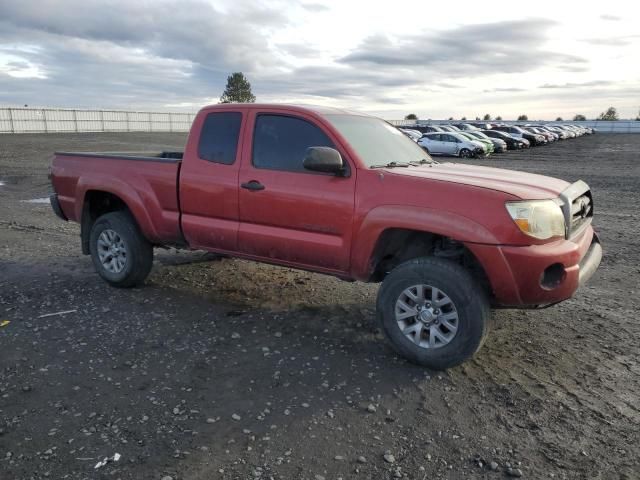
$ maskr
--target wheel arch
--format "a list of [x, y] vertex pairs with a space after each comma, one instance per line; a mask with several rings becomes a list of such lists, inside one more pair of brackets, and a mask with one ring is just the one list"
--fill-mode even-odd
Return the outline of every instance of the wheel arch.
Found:
[[351, 265], [353, 278], [363, 281], [381, 281], [390, 269], [407, 260], [423, 256], [436, 256], [455, 259], [473, 268], [484, 285], [488, 283], [484, 267], [468, 247], [466, 243], [499, 244], [494, 234], [481, 225], [468, 218], [452, 212], [443, 212], [421, 207], [387, 205], [377, 207], [370, 211], [357, 229], [352, 250]]
[[407, 261], [424, 257], [432, 257], [446, 259], [465, 267], [485, 290], [490, 293], [491, 289], [488, 277], [482, 264], [465, 244], [448, 236], [427, 231], [401, 228], [387, 228], [380, 235], [372, 252], [370, 261], [371, 271], [369, 282], [380, 282], [397, 266]]
[[[138, 209], [138, 217], [134, 212], [127, 200], [121, 196], [109, 191], [97, 189], [88, 189], [84, 193], [80, 218], [81, 232], [81, 245], [83, 254], [88, 255], [90, 252], [89, 242], [91, 229], [96, 220], [101, 216], [107, 213], [118, 211], [123, 211], [127, 212], [135, 223], [136, 227], [148, 238], [142, 225], [140, 219], [140, 209]], [[152, 228], [148, 218], [147, 219], [143, 209], [143, 222], [146, 221], [146, 225]]]

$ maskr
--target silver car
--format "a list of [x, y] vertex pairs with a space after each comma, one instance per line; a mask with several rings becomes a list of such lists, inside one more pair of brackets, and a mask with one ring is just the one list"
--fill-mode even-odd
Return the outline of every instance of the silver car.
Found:
[[482, 143], [469, 140], [461, 135], [453, 132], [437, 133], [439, 132], [430, 132], [423, 135], [417, 143], [426, 150], [429, 154], [436, 155], [447, 155], [463, 157], [464, 158], [480, 156], [484, 154], [484, 148]]
[[421, 138], [422, 134], [420, 131], [412, 129], [406, 128], [399, 128], [400, 132], [401, 131], [410, 138], [416, 142]]

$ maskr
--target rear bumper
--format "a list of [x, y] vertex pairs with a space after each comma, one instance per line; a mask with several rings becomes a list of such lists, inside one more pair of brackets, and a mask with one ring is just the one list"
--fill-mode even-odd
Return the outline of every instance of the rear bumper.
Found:
[[577, 238], [569, 240], [561, 240], [543, 245], [521, 246], [467, 245], [483, 266], [491, 284], [494, 294], [494, 303], [498, 306], [539, 306], [553, 304], [570, 298], [580, 286], [585, 284], [595, 273], [601, 262], [603, 251], [598, 237], [590, 225]]
[[58, 195], [54, 193], [50, 195], [49, 199], [53, 210], [56, 215], [61, 219], [65, 221], [68, 221], [68, 219], [65, 215], [61, 207], [58, 199]]

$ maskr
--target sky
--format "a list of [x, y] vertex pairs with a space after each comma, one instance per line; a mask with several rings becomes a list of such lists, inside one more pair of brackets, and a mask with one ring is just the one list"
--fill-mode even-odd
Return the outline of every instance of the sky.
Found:
[[613, 105], [622, 118], [636, 118], [640, 108], [640, 30], [637, 23], [640, 7], [631, 1], [565, 2], [539, 0], [532, 2], [397, 2], [369, 0], [103, 0], [0, 0], [0, 106], [39, 106], [170, 111], [197, 111], [201, 106], [218, 102], [230, 73], [240, 71], [248, 77], [258, 101], [315, 104], [348, 108], [396, 120], [411, 112], [424, 119], [499, 116], [506, 120], [525, 113], [531, 119], [571, 118], [578, 113], [593, 118]]

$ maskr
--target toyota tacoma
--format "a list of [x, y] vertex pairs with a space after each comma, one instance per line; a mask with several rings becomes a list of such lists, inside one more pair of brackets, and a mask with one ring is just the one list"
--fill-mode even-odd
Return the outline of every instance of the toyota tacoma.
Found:
[[53, 211], [64, 220], [79, 222], [82, 253], [90, 255], [98, 275], [114, 287], [132, 287], [143, 283], [152, 268], [154, 247], [167, 246], [201, 250], [332, 275], [348, 281], [381, 282], [376, 305], [380, 326], [395, 350], [410, 361], [439, 370], [459, 364], [478, 352], [489, 330], [491, 307], [540, 308], [566, 300], [593, 275], [601, 262], [602, 248], [592, 225], [594, 206], [591, 190], [582, 180], [570, 183], [558, 179], [514, 171], [436, 161], [395, 127], [378, 118], [332, 108], [258, 104], [221, 104], [203, 108], [194, 120], [184, 152], [132, 153], [55, 153], [51, 168]]

